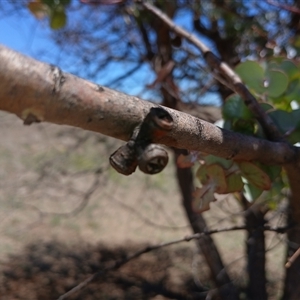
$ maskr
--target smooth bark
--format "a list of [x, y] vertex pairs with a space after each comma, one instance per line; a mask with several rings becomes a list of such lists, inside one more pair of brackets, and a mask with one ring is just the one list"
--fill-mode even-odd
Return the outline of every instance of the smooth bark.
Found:
[[[140, 99], [87, 81], [70, 74], [65, 73], [56, 67], [37, 61], [22, 55], [3, 46], [0, 46], [0, 109], [17, 115], [27, 124], [44, 121], [53, 123], [70, 125], [97, 132], [119, 139], [127, 141], [130, 137], [135, 127], [140, 124], [151, 108], [156, 105]], [[271, 164], [284, 164], [290, 162], [298, 166], [299, 162], [297, 148], [281, 142], [272, 142], [228, 131], [190, 115], [166, 108], [174, 119], [174, 129], [165, 136], [154, 141], [168, 146], [182, 149], [195, 150], [220, 156], [227, 159], [244, 160], [253, 160]]]

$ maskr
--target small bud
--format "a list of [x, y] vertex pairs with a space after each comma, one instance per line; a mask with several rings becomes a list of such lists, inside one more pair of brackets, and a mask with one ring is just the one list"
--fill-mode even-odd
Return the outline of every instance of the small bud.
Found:
[[139, 169], [143, 172], [147, 174], [156, 174], [160, 172], [164, 169], [168, 162], [168, 154], [166, 150], [161, 146], [156, 144], [150, 144], [146, 146], [146, 147], [141, 153], [141, 154], [138, 158], [138, 163]]
[[127, 144], [122, 146], [113, 153], [110, 157], [110, 163], [113, 168], [118, 172], [124, 175], [129, 175], [135, 172], [137, 165], [137, 161], [134, 149]]

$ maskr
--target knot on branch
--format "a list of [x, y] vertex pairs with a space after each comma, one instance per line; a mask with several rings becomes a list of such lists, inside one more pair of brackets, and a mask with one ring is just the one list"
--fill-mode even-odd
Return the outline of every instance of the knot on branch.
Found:
[[151, 142], [156, 138], [160, 138], [173, 128], [173, 119], [169, 113], [164, 109], [160, 107], [152, 108], [140, 125], [136, 127], [129, 142], [122, 146], [110, 156], [110, 165], [120, 173], [126, 175], [130, 175], [136, 170], [137, 165], [141, 171], [147, 174], [156, 174], [162, 171], [168, 162], [168, 154], [164, 147], [160, 145]]

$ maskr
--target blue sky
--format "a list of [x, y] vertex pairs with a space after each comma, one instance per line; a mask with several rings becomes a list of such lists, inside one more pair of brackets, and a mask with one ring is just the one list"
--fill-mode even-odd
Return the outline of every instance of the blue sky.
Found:
[[47, 20], [41, 21], [34, 18], [28, 10], [28, 13], [24, 13], [20, 16], [16, 14], [4, 16], [0, 21], [0, 43], [10, 48], [30, 56], [49, 63], [53, 63], [51, 56], [45, 55], [41, 57], [41, 52], [45, 50], [50, 53], [55, 55], [59, 53], [58, 49], [49, 37], [51, 32]]
[[[70, 72], [74, 71], [74, 64], [69, 66], [65, 63], [67, 59], [66, 54], [60, 50], [53, 41], [51, 37], [52, 30], [50, 29], [48, 19], [38, 20], [31, 14], [29, 10], [25, 8], [21, 13], [16, 12], [12, 14], [2, 15], [0, 21], [0, 43], [10, 48], [27, 55], [47, 63], [50, 63], [62, 67], [63, 71]], [[124, 85], [121, 85], [116, 88], [129, 94], [142, 96], [144, 98], [154, 100], [154, 101], [159, 98], [159, 94], [152, 90], [145, 89], [145, 86], [140, 86], [135, 83], [143, 81], [147, 84], [150, 84], [154, 81], [155, 77], [149, 68], [151, 67], [146, 65], [142, 69], [133, 75], [133, 77], [128, 79]], [[125, 66], [120, 71], [120, 67], [116, 68], [112, 67], [105, 73], [109, 75], [105, 77], [93, 78], [96, 83], [104, 85], [120, 75], [123, 74], [124, 70], [132, 68], [132, 65]], [[187, 22], [186, 13], [184, 17], [178, 15], [177, 23], [187, 26], [191, 22]], [[218, 103], [218, 99], [217, 95], [209, 95], [205, 102], [212, 102], [216, 104]]]
[[[48, 19], [38, 20], [28, 10], [22, 12], [21, 15], [14, 14], [5, 16], [4, 18], [0, 19], [0, 43], [10, 48], [29, 56], [44, 62], [53, 64], [61, 67], [63, 71], [70, 72], [74, 71], [74, 63], [69, 68], [67, 63], [62, 63], [62, 61], [66, 62], [67, 60], [66, 54], [59, 49], [53, 41], [51, 37], [52, 29], [50, 29]], [[102, 85], [123, 74], [125, 69], [133, 67], [124, 65], [124, 68], [110, 68], [107, 73], [110, 75], [105, 78], [93, 78], [93, 80]], [[134, 77], [125, 84], [126, 88], [118, 87], [123, 91], [129, 94], [136, 95], [143, 93], [148, 94], [143, 87], [136, 86]], [[154, 76], [147, 75], [147, 67], [143, 67], [135, 76], [141, 77], [145, 77], [145, 80], [149, 80], [149, 84], [154, 80]]]

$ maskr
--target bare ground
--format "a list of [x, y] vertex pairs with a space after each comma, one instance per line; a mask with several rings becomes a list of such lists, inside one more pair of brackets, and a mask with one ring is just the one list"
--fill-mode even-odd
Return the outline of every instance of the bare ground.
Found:
[[[121, 176], [109, 167], [108, 157], [122, 143], [97, 134], [70, 127], [45, 124], [39, 124], [26, 127], [14, 116], [0, 112], [0, 261], [0, 299], [54, 299], [91, 274], [126, 253], [131, 253], [141, 248], [146, 244], [154, 244], [179, 238], [191, 233], [182, 209], [171, 162], [165, 171], [155, 176], [148, 176], [138, 172], [129, 177]], [[207, 296], [207, 291], [211, 288], [207, 269], [192, 242], [150, 253], [89, 285], [84, 291], [75, 295], [73, 299], [200, 299]], [[244, 232], [218, 234], [215, 239], [231, 274], [239, 286], [245, 286]], [[269, 235], [267, 245], [270, 250], [268, 254], [269, 288], [270, 298], [275, 300], [281, 287], [280, 283], [283, 273], [282, 267], [284, 256], [281, 236]], [[211, 211], [204, 213], [211, 228], [221, 228], [241, 223], [241, 215], [239, 207], [233, 199], [226, 198], [213, 204]], [[274, 219], [279, 225], [280, 217]]]

